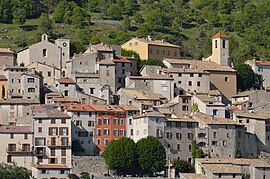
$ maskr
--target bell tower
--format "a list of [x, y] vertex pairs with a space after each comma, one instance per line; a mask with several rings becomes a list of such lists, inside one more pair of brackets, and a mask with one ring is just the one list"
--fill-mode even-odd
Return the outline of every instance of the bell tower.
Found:
[[229, 37], [221, 32], [219, 30], [219, 32], [215, 34], [212, 38], [212, 55], [211, 59], [214, 63], [215, 62], [220, 65], [226, 66], [230, 66], [231, 64], [229, 56]]

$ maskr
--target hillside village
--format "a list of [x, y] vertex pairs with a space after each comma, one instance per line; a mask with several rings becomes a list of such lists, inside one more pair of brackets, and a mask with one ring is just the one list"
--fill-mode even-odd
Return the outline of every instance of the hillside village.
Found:
[[[269, 110], [270, 94], [269, 90], [270, 78], [269, 74], [270, 62], [251, 59], [245, 62], [252, 67], [253, 71], [264, 76], [263, 90], [237, 91], [237, 74], [230, 57], [229, 48], [230, 38], [222, 32], [218, 32], [212, 36], [212, 55], [201, 60], [188, 60], [180, 58], [182, 49], [178, 46], [162, 40], [156, 40], [150, 37], [140, 38], [134, 37], [121, 46], [100, 43], [95, 45], [90, 45], [84, 53], [70, 55], [70, 39], [57, 39], [54, 43], [49, 41], [48, 35], [43, 34], [40, 42], [31, 45], [15, 53], [8, 48], [0, 48], [0, 136], [1, 140], [0, 147], [0, 162], [27, 168], [31, 173], [32, 178], [67, 178], [77, 170], [72, 155], [89, 156], [100, 156], [111, 141], [124, 137], [131, 138], [136, 142], [143, 138], [150, 136], [156, 137], [165, 148], [168, 160], [177, 159], [195, 163], [195, 173], [181, 173], [179, 177], [184, 179], [193, 178], [236, 178], [241, 179], [244, 175], [254, 179], [265, 179], [270, 178], [270, 161], [261, 155], [268, 156], [270, 152], [270, 117]], [[137, 66], [138, 59], [121, 55], [121, 48], [134, 51], [139, 54], [142, 60], [153, 59], [160, 59], [165, 66], [144, 65], [139, 72]], [[205, 155], [205, 158], [193, 159], [192, 154], [192, 144], [194, 140]], [[78, 140], [84, 151], [72, 151], [74, 143]], [[175, 172], [167, 177], [173, 178]], [[14, 65], [14, 56], [18, 57]]]

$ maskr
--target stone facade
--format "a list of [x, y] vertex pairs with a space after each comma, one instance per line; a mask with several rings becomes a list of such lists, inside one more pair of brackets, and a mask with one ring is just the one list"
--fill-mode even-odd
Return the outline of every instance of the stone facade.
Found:
[[14, 64], [14, 52], [7, 48], [0, 48], [0, 67], [3, 67], [4, 65], [4, 64], [9, 66], [13, 66]]

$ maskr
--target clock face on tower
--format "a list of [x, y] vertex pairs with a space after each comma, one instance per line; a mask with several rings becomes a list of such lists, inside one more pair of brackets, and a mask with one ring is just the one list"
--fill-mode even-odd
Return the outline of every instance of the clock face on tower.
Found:
[[66, 47], [67, 45], [66, 41], [65, 43], [64, 41], [63, 46]]

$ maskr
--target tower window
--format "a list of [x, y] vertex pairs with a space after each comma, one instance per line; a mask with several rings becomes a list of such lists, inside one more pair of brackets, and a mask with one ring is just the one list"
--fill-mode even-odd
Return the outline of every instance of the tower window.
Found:
[[226, 48], [226, 41], [224, 40], [222, 40], [223, 46], [223, 48]]
[[217, 40], [215, 40], [215, 48], [217, 48]]
[[47, 49], [43, 49], [43, 57], [47, 57]]

